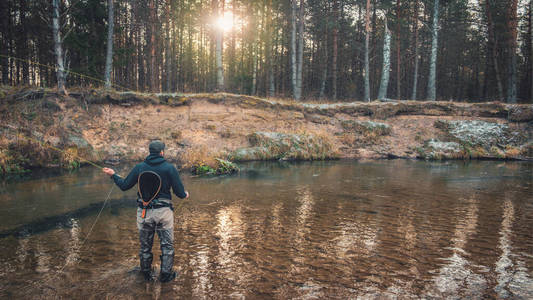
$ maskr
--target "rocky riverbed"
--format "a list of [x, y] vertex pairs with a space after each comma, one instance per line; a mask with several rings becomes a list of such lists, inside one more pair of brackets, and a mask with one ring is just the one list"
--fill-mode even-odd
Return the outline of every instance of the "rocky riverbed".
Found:
[[[60, 167], [75, 168], [82, 162], [79, 158], [111, 164], [123, 161], [141, 160], [145, 156], [148, 142], [153, 139], [162, 139], [167, 145], [166, 157], [186, 168], [211, 173], [236, 170], [228, 162], [259, 160], [297, 160], [405, 158], [414, 159], [509, 159], [530, 160], [533, 156], [533, 105], [510, 105], [497, 102], [472, 104], [468, 103], [405, 101], [398, 102], [308, 103], [221, 93], [213, 94], [148, 94], [94, 90], [72, 90], [68, 96], [59, 95], [52, 90], [2, 87], [0, 91], [0, 133], [0, 168], [3, 173], [19, 172], [36, 167]], [[41, 144], [37, 141], [65, 150], [59, 152]]]

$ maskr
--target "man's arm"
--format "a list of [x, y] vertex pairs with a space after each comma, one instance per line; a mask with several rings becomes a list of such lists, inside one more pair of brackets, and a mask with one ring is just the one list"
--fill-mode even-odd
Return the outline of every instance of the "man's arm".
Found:
[[173, 165], [170, 172], [171, 178], [170, 177], [172, 189], [173, 191], [176, 196], [182, 199], [186, 198], [190, 195], [186, 192], [180, 178], [179, 174], [177, 170]]
[[113, 169], [105, 168], [104, 167], [103, 172], [111, 176], [117, 186], [123, 191], [125, 191], [131, 188], [137, 183], [138, 173], [138, 166], [135, 166], [125, 179], [123, 179], [115, 173]]

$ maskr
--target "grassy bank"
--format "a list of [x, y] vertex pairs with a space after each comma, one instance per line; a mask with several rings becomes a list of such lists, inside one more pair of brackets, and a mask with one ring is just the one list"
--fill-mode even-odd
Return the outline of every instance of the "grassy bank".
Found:
[[[232, 162], [255, 160], [318, 160], [342, 158], [364, 159], [369, 158], [479, 159], [532, 159], [533, 105], [509, 105], [497, 102], [473, 104], [445, 102], [420, 102], [414, 101], [357, 103], [302, 103], [291, 101], [221, 93], [213, 94], [148, 94], [87, 89], [71, 89], [68, 96], [59, 95], [54, 90], [23, 88], [0, 87], [1, 134], [0, 143], [0, 173], [24, 172], [33, 168], [48, 167], [76, 168], [84, 162], [79, 157], [103, 163], [142, 160], [147, 153], [146, 147], [151, 139], [162, 139], [167, 145], [166, 157], [197, 174], [217, 174], [237, 171]], [[21, 136], [29, 137], [65, 151], [58, 152]], [[471, 139], [478, 135], [483, 136], [483, 141]]]

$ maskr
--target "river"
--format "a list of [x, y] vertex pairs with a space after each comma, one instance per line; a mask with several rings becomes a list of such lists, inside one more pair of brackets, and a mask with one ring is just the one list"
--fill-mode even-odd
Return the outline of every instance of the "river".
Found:
[[[0, 252], [0, 298], [187, 299], [343, 299], [360, 297], [373, 298], [533, 298], [533, 164], [517, 162], [434, 162], [396, 160], [392, 161], [346, 161], [299, 163], [245, 163], [240, 173], [232, 176], [205, 178], [183, 174], [182, 178], [192, 197], [182, 204], [175, 198], [175, 268], [178, 272], [177, 280], [167, 284], [147, 283], [138, 275], [138, 239], [135, 221], [135, 191], [122, 192], [98, 170], [87, 166], [76, 172], [48, 173], [23, 179], [0, 182]], [[86, 241], [86, 236], [110, 190], [110, 198]], [[154, 243], [154, 265], [158, 266], [160, 253], [157, 238]], [[122, 166], [117, 172], [125, 175], [132, 166]]]

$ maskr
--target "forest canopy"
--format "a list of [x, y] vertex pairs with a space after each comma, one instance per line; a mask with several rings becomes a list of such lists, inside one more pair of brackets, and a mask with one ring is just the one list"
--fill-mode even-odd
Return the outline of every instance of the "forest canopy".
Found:
[[117, 89], [147, 92], [173, 92], [192, 93], [220, 91], [274, 97], [291, 97], [296, 99], [369, 100], [376, 98], [426, 100], [531, 102], [533, 85], [533, 61], [532, 0], [212, 0], [47, 0], [43, 1], [1, 0], [0, 5], [0, 76], [2, 84], [53, 87], [64, 81], [66, 87], [77, 86], [100, 87], [107, 81]]

